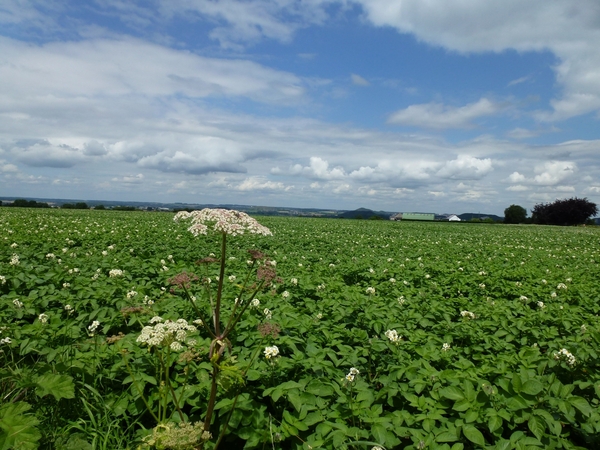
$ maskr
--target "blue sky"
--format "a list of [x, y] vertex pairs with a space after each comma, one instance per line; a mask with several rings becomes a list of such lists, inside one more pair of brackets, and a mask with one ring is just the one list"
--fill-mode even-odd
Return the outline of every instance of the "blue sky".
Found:
[[4, 0], [0, 5], [0, 195], [97, 200], [221, 203], [348, 209], [363, 207], [393, 211], [502, 213], [512, 203], [529, 209], [537, 203], [578, 196], [600, 203], [600, 47], [600, 3], [594, 0], [495, 0], [161, 0], [147, 1], [103, 0], [69, 1]]

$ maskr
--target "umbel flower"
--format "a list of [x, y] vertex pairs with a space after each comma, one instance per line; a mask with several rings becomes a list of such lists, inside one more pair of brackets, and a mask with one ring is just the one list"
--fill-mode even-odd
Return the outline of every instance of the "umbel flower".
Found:
[[233, 236], [244, 234], [245, 232], [267, 236], [272, 235], [271, 231], [266, 227], [260, 224], [254, 219], [245, 213], [233, 210], [205, 208], [199, 211], [192, 211], [191, 213], [184, 211], [180, 211], [175, 215], [174, 220], [177, 221], [191, 219], [192, 223], [188, 230], [197, 237], [200, 233], [206, 235], [209, 230]]
[[188, 332], [194, 332], [197, 330], [195, 326], [189, 325], [187, 321], [183, 319], [179, 319], [176, 321], [167, 320], [163, 321], [162, 317], [156, 316], [149, 321], [155, 326], [145, 326], [136, 340], [138, 343], [146, 344], [150, 347], [155, 346], [169, 345], [173, 351], [178, 351], [182, 349], [181, 342], [185, 342], [187, 337]]

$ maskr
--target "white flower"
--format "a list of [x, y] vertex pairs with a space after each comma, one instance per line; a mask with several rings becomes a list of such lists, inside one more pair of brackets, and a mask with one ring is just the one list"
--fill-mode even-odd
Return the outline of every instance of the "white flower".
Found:
[[279, 355], [279, 351], [277, 346], [273, 345], [275, 346], [265, 347], [264, 354], [266, 359], [270, 359], [278, 356]]
[[479, 288], [484, 289], [486, 288], [486, 285], [482, 283], [480, 283], [479, 286]]
[[49, 259], [55, 259], [55, 255], [52, 253], [48, 253], [47, 255], [46, 253], [46, 258]]
[[464, 310], [460, 312], [461, 316], [468, 319], [475, 319], [476, 317], [477, 316], [473, 313], [469, 311], [465, 310]]
[[74, 308], [69, 304], [68, 304], [64, 306], [64, 310], [67, 311], [68, 314], [72, 314], [70, 313], [74, 312]]
[[403, 305], [406, 301], [407, 300], [403, 297], [405, 296], [400, 296], [397, 300], [399, 304], [399, 305]]
[[564, 283], [560, 283], [557, 285], [557, 289], [561, 289], [566, 290], [567, 288], [567, 287]]
[[171, 350], [176, 351], [180, 351], [184, 348], [183, 347], [180, 342], [174, 341], [170, 344], [170, 346]]
[[38, 317], [38, 319], [41, 323], [46, 324], [48, 320], [48, 315], [44, 313], [41, 313]]
[[0, 345], [7, 345], [11, 343], [12, 341], [10, 337], [6, 337], [0, 340]]
[[370, 273], [374, 273], [375, 272], [373, 268], [370, 268], [369, 271]]
[[104, 256], [107, 256], [108, 254], [109, 253], [105, 250], [100, 253]]
[[354, 381], [356, 375], [360, 374], [359, 370], [353, 367], [351, 368], [350, 368], [349, 372], [345, 377], [347, 381], [352, 382]]
[[118, 277], [123, 276], [123, 271], [120, 269], [113, 269], [109, 271], [109, 277]]
[[2, 285], [6, 284], [6, 277], [1, 275], [0, 276], [0, 285]]
[[186, 220], [191, 218], [192, 224], [188, 229], [195, 237], [201, 234], [206, 235], [209, 230], [219, 233], [222, 233], [234, 236], [244, 234], [245, 232], [267, 236], [272, 235], [271, 231], [267, 228], [259, 224], [256, 220], [244, 213], [236, 210], [214, 209], [205, 208], [199, 211], [194, 211], [190, 213], [183, 211], [177, 213], [174, 218], [175, 221]]
[[23, 303], [17, 299], [15, 299], [13, 300], [13, 304], [16, 308], [20, 308], [19, 309], [23, 307]]
[[550, 296], [552, 297], [550, 298], [556, 298], [557, 296], [556, 292], [552, 292]]
[[393, 284], [396, 283], [397, 280], [395, 278], [391, 278], [390, 277], [389, 282]]
[[330, 268], [334, 268], [335, 266], [335, 264], [331, 263], [329, 265]]
[[18, 246], [18, 244], [16, 243], [14, 243], [9, 247], [13, 248], [17, 248]]
[[442, 351], [444, 351], [445, 352], [450, 350], [451, 348], [450, 344], [446, 343], [444, 343], [442, 347]]
[[367, 287], [366, 289], [366, 293], [370, 295], [374, 295], [375, 293], [375, 288], [371, 287]]
[[89, 332], [93, 335], [97, 329], [100, 325], [100, 322], [96, 320], [94, 320], [88, 327]]
[[255, 308], [259, 307], [260, 303], [259, 299], [255, 298], [250, 302], [250, 306], [254, 308]]
[[544, 309], [546, 306], [542, 301], [538, 301], [537, 304], [537, 305], [540, 309]]
[[563, 348], [558, 352], [554, 352], [554, 359], [559, 360], [565, 360], [568, 365], [573, 367], [576, 363], [576, 359], [573, 354], [568, 351], [567, 349]]
[[236, 280], [236, 276], [234, 275], [230, 275], [228, 278], [230, 282], [234, 282]]
[[63, 288], [67, 289], [71, 286], [70, 283], [66, 282], [64, 283], [63, 284]]
[[528, 297], [527, 297], [523, 295], [522, 294], [519, 298], [519, 300], [523, 301], [525, 301], [523, 302], [528, 301]]
[[19, 256], [17, 254], [13, 254], [9, 263], [11, 265], [15, 266], [20, 264]]
[[399, 336], [396, 330], [388, 330], [385, 332], [385, 336], [393, 343], [398, 344], [399, 342], [402, 338], [402, 336]]
[[289, 296], [290, 295], [288, 291], [284, 291], [282, 294], [282, 297], [287, 299]]
[[264, 314], [266, 319], [270, 320], [272, 317], [272, 311], [267, 308], [266, 307], [263, 311]]
[[317, 287], [317, 290], [323, 290], [327, 287], [326, 286], [323, 282], [321, 285], [320, 283]]
[[134, 290], [127, 292], [126, 296], [129, 300], [130, 299], [138, 295], [139, 294], [135, 291]]
[[296, 278], [292, 278], [291, 280], [291, 284], [296, 285], [298, 284], [298, 279]]
[[316, 316], [317, 319], [322, 319], [323, 315], [322, 313], [318, 313]]

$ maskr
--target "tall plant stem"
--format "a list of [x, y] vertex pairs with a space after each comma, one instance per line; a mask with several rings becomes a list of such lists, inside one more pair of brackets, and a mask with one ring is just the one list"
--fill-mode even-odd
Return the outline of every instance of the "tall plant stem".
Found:
[[214, 313], [214, 320], [215, 334], [218, 338], [220, 335], [220, 310], [222, 297], [222, 293], [224, 278], [225, 269], [226, 247], [226, 233], [222, 233], [221, 252], [221, 260], [219, 277], [217, 295], [215, 308]]
[[217, 385], [218, 368], [213, 366], [212, 379], [211, 390], [207, 408], [207, 412], [204, 424], [204, 430], [208, 431], [210, 428], [211, 419], [215, 404], [216, 399]]

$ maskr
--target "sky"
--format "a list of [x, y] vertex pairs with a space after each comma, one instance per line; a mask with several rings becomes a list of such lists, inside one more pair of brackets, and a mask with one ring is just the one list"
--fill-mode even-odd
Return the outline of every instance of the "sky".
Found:
[[360, 207], [386, 211], [452, 213], [477, 212], [501, 215], [513, 203], [530, 210], [535, 204], [579, 196], [600, 204], [600, 5], [598, 0], [239, 0], [1, 0], [0, 5], [0, 196], [105, 200], [235, 204], [354, 210]]

